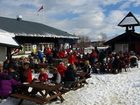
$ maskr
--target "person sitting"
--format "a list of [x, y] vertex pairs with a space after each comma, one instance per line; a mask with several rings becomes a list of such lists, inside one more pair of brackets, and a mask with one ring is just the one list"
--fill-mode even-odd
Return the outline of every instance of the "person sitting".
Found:
[[116, 74], [117, 73], [121, 72], [121, 62], [119, 57], [120, 56], [116, 54], [115, 56], [114, 54], [114, 59], [112, 63], [112, 73]]
[[3, 99], [7, 98], [14, 90], [16, 86], [20, 85], [20, 82], [16, 81], [15, 79], [11, 79], [8, 75], [7, 73], [0, 73], [0, 98]]
[[19, 73], [15, 71], [13, 63], [9, 63], [8, 66], [8, 74], [11, 79], [15, 79], [15, 80], [19, 81]]
[[43, 67], [42, 69], [41, 67], [40, 72], [38, 79], [42, 82], [46, 82], [48, 79], [48, 75], [45, 69]]
[[71, 88], [73, 83], [74, 82], [76, 78], [76, 74], [72, 65], [69, 65], [66, 71], [65, 70], [64, 81], [64, 86], [67, 88]]
[[65, 58], [66, 54], [65, 56], [65, 51], [64, 50], [60, 50], [58, 53], [58, 57], [61, 58]]
[[66, 69], [66, 67], [63, 62], [60, 62], [57, 67], [57, 69], [60, 74], [62, 78], [63, 81], [65, 71]]
[[86, 72], [87, 73], [85, 77], [88, 78], [90, 77], [91, 70], [91, 66], [88, 60], [87, 59], [84, 63], [83, 72]]
[[75, 64], [77, 61], [76, 54], [71, 54], [68, 59], [68, 62], [71, 64]]
[[138, 67], [138, 60], [137, 56], [133, 55], [131, 55], [129, 59], [130, 59], [130, 66], [131, 68], [136, 67]]
[[24, 62], [23, 66], [20, 71], [20, 79], [21, 83], [26, 82], [27, 82], [31, 83], [32, 81], [32, 72], [30, 67], [30, 63], [28, 62]]
[[53, 77], [51, 78], [52, 82], [52, 83], [59, 84], [61, 83], [61, 76], [57, 69], [58, 68], [53, 68]]

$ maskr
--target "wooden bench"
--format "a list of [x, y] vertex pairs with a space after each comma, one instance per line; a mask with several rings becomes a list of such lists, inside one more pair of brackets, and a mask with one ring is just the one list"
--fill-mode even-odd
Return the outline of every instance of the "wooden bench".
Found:
[[10, 95], [12, 96], [10, 97], [14, 97], [18, 99], [21, 99], [19, 103], [18, 104], [18, 105], [22, 105], [20, 104], [24, 101], [22, 100], [27, 100], [32, 101], [36, 103], [41, 105], [45, 104], [49, 102], [51, 102], [51, 100], [56, 98], [62, 94], [60, 93], [56, 94], [47, 98], [43, 98], [39, 96], [33, 96], [21, 94], [15, 93], [14, 93]]
[[84, 86], [84, 84], [88, 84], [87, 83], [85, 78], [81, 78], [83, 79], [80, 79], [74, 82], [73, 85], [72, 90], [76, 90]]
[[18, 98], [16, 99], [21, 99], [19, 103], [18, 104], [18, 105], [22, 105], [20, 104], [24, 101], [22, 100], [27, 100], [32, 101], [38, 104], [44, 104], [46, 101], [47, 103], [47, 101], [40, 97], [36, 97], [24, 95], [22, 94], [15, 93], [11, 94], [11, 97]]
[[64, 84], [61, 90], [60, 90], [62, 94], [64, 94], [70, 91], [71, 90], [76, 90], [84, 86], [84, 84], [87, 84], [86, 79], [87, 78], [84, 78], [77, 80], [73, 82], [70, 86], [71, 87], [66, 87]]

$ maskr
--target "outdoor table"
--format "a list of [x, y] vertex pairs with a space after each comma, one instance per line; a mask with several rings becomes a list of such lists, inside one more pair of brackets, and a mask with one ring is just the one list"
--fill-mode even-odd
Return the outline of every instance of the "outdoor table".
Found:
[[12, 94], [12, 96], [17, 98], [21, 99], [18, 105], [20, 105], [23, 101], [25, 99], [32, 101], [33, 101], [40, 104], [40, 103], [43, 104], [49, 102], [54, 99], [57, 98], [59, 98], [61, 101], [62, 103], [64, 99], [62, 96], [61, 92], [58, 90], [62, 87], [61, 86], [60, 84], [53, 84], [38, 82], [34, 82], [32, 83], [23, 83], [21, 87], [22, 91], [20, 93], [16, 93]]

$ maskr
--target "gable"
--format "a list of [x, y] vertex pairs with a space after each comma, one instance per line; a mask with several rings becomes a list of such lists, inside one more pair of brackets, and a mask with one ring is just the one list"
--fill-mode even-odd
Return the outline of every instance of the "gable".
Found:
[[118, 25], [119, 26], [123, 27], [128, 26], [139, 26], [140, 24], [140, 23], [136, 18], [130, 11]]

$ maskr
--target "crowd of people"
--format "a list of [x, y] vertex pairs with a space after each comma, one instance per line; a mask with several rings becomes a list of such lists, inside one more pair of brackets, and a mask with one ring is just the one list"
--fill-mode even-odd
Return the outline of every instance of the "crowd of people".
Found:
[[[92, 73], [115, 73], [122, 72], [122, 69], [125, 69], [125, 72], [127, 67], [131, 67], [138, 66], [137, 62], [139, 57], [133, 52], [129, 52], [121, 53], [123, 52], [116, 53], [109, 50], [104, 50], [98, 51], [98, 48], [97, 50], [96, 46], [94, 50], [93, 48], [91, 53], [85, 53], [84, 50], [78, 49], [75, 50], [69, 49], [57, 51], [56, 49], [45, 48], [43, 52], [39, 50], [36, 54], [32, 53], [28, 57], [14, 58], [10, 60], [7, 59], [3, 64], [4, 65], [0, 65], [0, 98], [5, 98], [9, 96], [12, 92], [16, 91], [16, 86], [20, 85], [25, 82], [29, 82], [30, 83], [34, 81], [49, 82], [57, 84], [62, 83], [63, 83], [65, 87], [71, 87], [74, 80], [75, 82], [78, 78], [77, 74], [77, 71], [82, 71], [87, 73], [86, 78], [90, 77], [91, 72]], [[38, 77], [35, 77], [34, 74], [37, 74], [35, 73], [39, 74]], [[49, 73], [53, 74], [50, 78]]]

